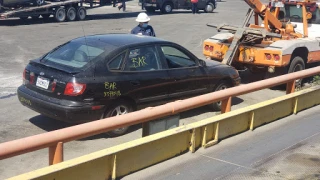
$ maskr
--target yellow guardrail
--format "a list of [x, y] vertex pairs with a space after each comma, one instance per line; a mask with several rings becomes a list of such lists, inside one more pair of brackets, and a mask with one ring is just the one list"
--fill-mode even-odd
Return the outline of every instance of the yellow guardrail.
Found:
[[147, 167], [185, 153], [188, 152], [194, 152], [201, 147], [206, 148], [215, 144], [221, 140], [246, 131], [251, 130], [263, 125], [313, 106], [320, 104], [320, 86], [315, 86], [307, 89], [296, 92], [250, 106], [202, 120], [201, 121], [185, 125], [159, 133], [99, 151], [83, 156], [56, 164], [24, 174], [10, 178], [10, 180], [32, 179], [51, 180], [85, 180], [92, 179], [96, 180], [103, 179], [113, 179], [124, 176]]

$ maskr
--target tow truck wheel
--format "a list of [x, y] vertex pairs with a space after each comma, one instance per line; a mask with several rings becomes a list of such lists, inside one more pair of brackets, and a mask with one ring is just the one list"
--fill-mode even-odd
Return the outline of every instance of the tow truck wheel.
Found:
[[[122, 100], [120, 100], [106, 110], [103, 116], [103, 118], [108, 118], [110, 117], [117, 116], [129, 113], [133, 111], [133, 109], [129, 102]], [[116, 129], [107, 132], [108, 135], [113, 137], [122, 135], [126, 133], [129, 128], [130, 127], [124, 127]]]
[[83, 7], [79, 7], [77, 11], [77, 19], [80, 20], [84, 20], [86, 17], [86, 9]]
[[214, 5], [212, 3], [208, 3], [205, 7], [204, 12], [207, 13], [212, 13], [214, 9]]
[[64, 8], [62, 7], [61, 7], [57, 9], [54, 16], [57, 22], [61, 22], [65, 21], [66, 17], [66, 12]]
[[[214, 90], [214, 92], [226, 89], [232, 86], [227, 82], [228, 81], [223, 80], [219, 82]], [[221, 107], [222, 101], [217, 102], [213, 103], [210, 106], [211, 109], [215, 111], [221, 111]]]
[[[305, 64], [304, 59], [299, 56], [295, 56], [297, 57], [294, 57], [290, 64], [288, 71], [288, 73], [291, 73], [303, 70], [305, 69]], [[296, 87], [300, 87], [302, 84], [302, 80], [304, 79], [297, 79], [295, 83], [296, 85]]]
[[75, 8], [74, 7], [70, 7], [69, 9], [68, 7], [67, 13], [67, 17], [66, 17], [68, 21], [74, 21], [76, 19], [76, 15], [77, 13]]

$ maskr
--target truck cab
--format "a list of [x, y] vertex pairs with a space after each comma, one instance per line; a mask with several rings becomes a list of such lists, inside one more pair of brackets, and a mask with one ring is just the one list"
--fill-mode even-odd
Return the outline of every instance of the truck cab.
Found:
[[[188, 10], [191, 9], [192, 5], [190, 0], [140, 0], [141, 3], [145, 8], [147, 12], [155, 12], [155, 10], [160, 10], [162, 14], [163, 13], [171, 13], [173, 9], [184, 9]], [[216, 0], [199, 0], [198, 3], [197, 8], [198, 6], [198, 10], [203, 10], [204, 12], [209, 13], [213, 12], [216, 7], [217, 7]]]

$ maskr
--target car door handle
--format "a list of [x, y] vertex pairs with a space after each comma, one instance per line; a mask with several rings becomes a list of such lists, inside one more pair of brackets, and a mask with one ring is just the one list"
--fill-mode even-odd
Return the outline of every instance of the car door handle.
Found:
[[130, 81], [130, 83], [135, 86], [141, 85], [140, 84], [140, 82], [138, 81]]

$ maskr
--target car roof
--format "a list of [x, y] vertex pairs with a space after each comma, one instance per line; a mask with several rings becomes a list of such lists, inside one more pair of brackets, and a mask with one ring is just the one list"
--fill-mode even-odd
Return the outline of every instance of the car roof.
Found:
[[72, 40], [70, 41], [79, 41], [77, 40], [84, 41], [82, 40], [91, 41], [99, 41], [113, 46], [120, 47], [130, 45], [137, 45], [147, 43], [166, 42], [170, 42], [159, 38], [148, 36], [143, 35], [125, 34], [98, 34], [96, 35], [83, 36]]

